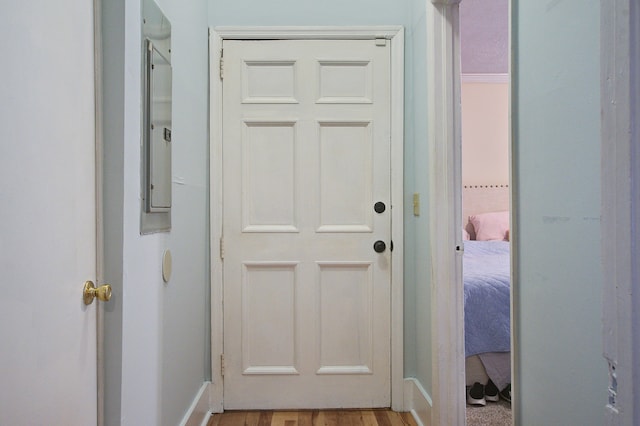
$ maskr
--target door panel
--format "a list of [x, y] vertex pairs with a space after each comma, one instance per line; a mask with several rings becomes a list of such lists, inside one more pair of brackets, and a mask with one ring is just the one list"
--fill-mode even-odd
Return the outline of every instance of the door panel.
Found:
[[[295, 299], [296, 279], [296, 263], [278, 262], [244, 262], [243, 267], [242, 292], [243, 296], [242, 316], [243, 354], [242, 373], [247, 375], [256, 374], [298, 374], [296, 363], [296, 312], [297, 304]], [[269, 305], [263, 302], [270, 299]]]
[[382, 407], [390, 405], [390, 250], [376, 254], [372, 245], [378, 239], [390, 244], [390, 211], [375, 213], [373, 206], [378, 201], [390, 204], [390, 122], [389, 47], [376, 45], [375, 40], [347, 41], [314, 41], [224, 41], [225, 77], [223, 84], [223, 132], [224, 338], [225, 358], [224, 403], [226, 409], [276, 408]]
[[320, 358], [318, 374], [373, 374], [372, 320], [373, 282], [371, 263], [365, 262], [317, 262], [319, 275], [317, 291], [319, 296], [319, 336]]
[[317, 185], [320, 189], [319, 206], [320, 219], [317, 232], [372, 232], [372, 220], [373, 216], [372, 201], [373, 171], [372, 167], [373, 145], [370, 122], [319, 122], [318, 155], [319, 169]]
[[242, 187], [244, 198], [242, 205], [243, 225], [244, 232], [297, 232], [297, 216], [299, 209], [299, 198], [296, 192], [297, 175], [295, 154], [296, 150], [296, 123], [292, 121], [255, 121], [245, 120], [244, 124], [242, 169], [243, 179]]
[[344, 103], [348, 104], [355, 103], [372, 103], [373, 82], [372, 79], [372, 65], [370, 61], [337, 60], [331, 61], [318, 61], [319, 71], [319, 79], [318, 83], [319, 91], [318, 103]]
[[3, 133], [0, 142], [0, 261], [2, 295], [0, 299], [0, 375], [2, 382], [0, 401], [0, 425], [91, 425], [96, 423], [96, 304], [85, 306], [81, 297], [85, 280], [95, 280], [96, 253], [93, 28], [92, 2], [63, 1], [55, 2], [37, 0], [32, 2], [5, 2], [0, 19], [0, 49], [3, 83], [0, 87], [0, 127]]

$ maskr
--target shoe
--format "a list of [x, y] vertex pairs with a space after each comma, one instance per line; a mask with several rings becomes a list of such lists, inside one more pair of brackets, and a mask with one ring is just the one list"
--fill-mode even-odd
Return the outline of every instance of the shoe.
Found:
[[469, 389], [467, 393], [467, 403], [471, 405], [475, 405], [484, 406], [486, 405], [484, 390], [484, 386], [476, 381]]
[[509, 402], [511, 402], [511, 384], [509, 384], [501, 391], [500, 392], [500, 397], [505, 400]]
[[484, 393], [486, 401], [497, 402], [499, 399], [499, 390], [495, 384], [493, 383], [491, 379], [489, 379], [489, 380], [485, 387]]

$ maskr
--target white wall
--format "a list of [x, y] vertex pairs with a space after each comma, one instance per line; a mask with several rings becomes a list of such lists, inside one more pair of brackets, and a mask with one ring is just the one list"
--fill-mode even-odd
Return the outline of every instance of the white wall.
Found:
[[513, 89], [513, 187], [515, 195], [514, 266], [517, 272], [513, 282], [515, 353], [515, 372], [518, 379], [514, 390], [515, 424], [599, 425], [604, 423], [604, 407], [607, 402], [607, 367], [602, 355], [602, 326], [601, 319], [602, 281], [600, 243], [600, 159], [599, 0], [566, 0], [562, 2], [513, 1], [514, 84]]
[[508, 83], [477, 83], [463, 82], [461, 86], [462, 136], [462, 185], [480, 185], [507, 184], [509, 180], [509, 149], [508, 140], [509, 122], [508, 99]]
[[206, 1], [158, 0], [159, 4], [172, 22], [172, 50], [174, 94], [173, 98], [174, 116], [172, 135], [175, 139], [173, 155], [173, 188], [172, 231], [169, 235], [168, 247], [173, 251], [173, 278], [164, 288], [163, 300], [162, 375], [162, 425], [175, 425], [191, 402], [204, 379], [210, 377], [209, 298], [209, 252], [208, 145], [208, 30]]
[[[173, 109], [172, 145], [173, 153], [173, 186], [172, 229], [170, 233], [140, 236], [141, 36], [141, 5], [139, 0], [105, 0], [103, 22], [105, 41], [105, 201], [106, 265], [105, 278], [114, 284], [114, 304], [104, 317], [107, 325], [106, 356], [106, 423], [128, 425], [175, 425], [182, 419], [208, 374], [208, 287], [208, 90], [207, 5], [205, 0], [158, 0], [159, 5], [172, 23]], [[167, 285], [162, 281], [161, 262], [164, 249], [171, 249], [173, 257], [173, 276]]]
[[351, 0], [347, 2], [343, 2], [336, 0], [328, 0], [320, 2], [315, 0], [274, 0], [267, 2], [255, 0], [238, 0], [234, 1], [218, 0], [209, 0], [209, 22], [210, 26], [225, 25], [256, 25], [260, 26], [281, 25], [389, 25], [403, 24], [406, 20], [409, 4], [417, 0], [394, 2], [388, 0]]

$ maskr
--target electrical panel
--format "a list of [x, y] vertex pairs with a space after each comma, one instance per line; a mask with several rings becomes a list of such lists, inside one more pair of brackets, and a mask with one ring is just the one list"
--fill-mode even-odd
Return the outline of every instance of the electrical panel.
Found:
[[143, 112], [142, 123], [142, 195], [141, 234], [169, 231], [171, 226], [172, 174], [171, 156], [172, 150], [172, 77], [171, 54], [171, 24], [155, 2], [151, 0], [143, 0], [142, 38], [143, 42], [142, 51], [143, 72], [142, 79], [143, 86], [142, 101]]

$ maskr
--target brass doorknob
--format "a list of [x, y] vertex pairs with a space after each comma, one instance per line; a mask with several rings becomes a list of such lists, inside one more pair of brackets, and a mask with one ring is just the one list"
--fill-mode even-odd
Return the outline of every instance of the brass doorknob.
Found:
[[106, 302], [110, 300], [112, 291], [111, 286], [107, 284], [102, 285], [96, 288], [92, 281], [86, 281], [84, 285], [83, 292], [83, 299], [85, 304], [88, 305], [92, 303], [96, 296], [100, 301]]

